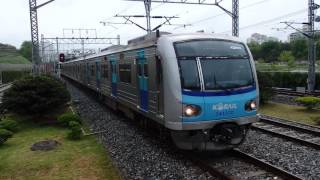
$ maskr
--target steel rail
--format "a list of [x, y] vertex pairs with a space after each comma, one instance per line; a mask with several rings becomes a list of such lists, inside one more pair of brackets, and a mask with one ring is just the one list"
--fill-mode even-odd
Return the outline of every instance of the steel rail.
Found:
[[229, 176], [208, 164], [208, 163], [204, 161], [199, 158], [197, 158], [188, 153], [183, 152], [184, 156], [186, 157], [190, 160], [201, 169], [204, 171], [211, 173], [209, 174], [211, 175], [218, 178], [218, 179], [227, 180], [235, 180], [234, 178]]
[[[275, 119], [280, 119], [275, 117], [270, 117], [262, 115], [260, 118], [260, 121], [269, 124], [276, 125], [282, 127], [289, 128], [300, 131], [306, 133], [312, 134], [318, 136], [320, 136], [320, 127], [318, 131], [307, 128], [309, 126], [311, 128], [318, 128], [318, 127], [306, 125], [299, 123], [298, 124], [302, 125], [300, 126], [298, 125], [286, 123]], [[307, 126], [305, 127], [303, 127], [301, 126]], [[294, 121], [293, 123], [295, 123]]]
[[272, 134], [270, 135], [285, 139], [290, 141], [297, 142], [305, 146], [308, 146], [314, 148], [318, 150], [320, 150], [320, 144], [314, 143], [310, 141], [305, 140], [297, 137], [290, 136], [277, 132], [262, 128], [258, 127], [259, 126], [252, 125], [251, 128], [252, 129], [264, 132], [265, 133]]
[[231, 151], [232, 155], [233, 155], [238, 157], [249, 163], [253, 164], [263, 169], [267, 170], [272, 173], [281, 177], [285, 179], [292, 180], [300, 180], [304, 179], [302, 178], [290, 173], [290, 172], [284, 170], [269, 163], [257, 158], [253, 156], [243, 152], [238, 149], [234, 149]]
[[317, 92], [298, 92], [290, 89], [286, 89], [272, 88], [277, 94], [280, 94], [294, 96], [320, 96], [320, 92], [316, 91]]

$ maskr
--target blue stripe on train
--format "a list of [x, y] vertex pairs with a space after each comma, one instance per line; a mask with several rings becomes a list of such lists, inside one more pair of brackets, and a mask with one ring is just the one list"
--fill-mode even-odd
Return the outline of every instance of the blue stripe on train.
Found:
[[255, 89], [248, 92], [235, 94], [226, 96], [211, 96], [207, 94], [202, 94], [203, 96], [199, 95], [195, 96], [183, 94], [182, 97], [182, 104], [192, 104], [197, 105], [201, 107], [201, 112], [198, 116], [192, 117], [182, 117], [182, 121], [185, 123], [191, 122], [206, 121], [211, 121], [223, 119], [230, 119], [248, 116], [256, 115], [257, 111], [256, 110], [252, 111], [245, 111], [245, 103], [249, 101], [249, 100], [253, 100], [257, 98], [257, 92]]
[[256, 89], [256, 86], [252, 86], [254, 87], [251, 87], [243, 89], [235, 90], [230, 90], [230, 91], [228, 90], [215, 92], [211, 92], [195, 91], [189, 91], [183, 90], [182, 93], [183, 95], [196, 96], [225, 96], [232, 95], [241, 94], [245, 93], [250, 92]]

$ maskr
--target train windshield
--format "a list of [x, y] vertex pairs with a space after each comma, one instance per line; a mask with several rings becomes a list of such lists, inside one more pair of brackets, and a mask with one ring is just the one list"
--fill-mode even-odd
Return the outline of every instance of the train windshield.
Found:
[[254, 82], [248, 54], [243, 44], [229, 41], [215, 40], [195, 40], [191, 41], [175, 43], [175, 49], [179, 65], [182, 84], [182, 88], [186, 90], [200, 90], [201, 88], [200, 81], [203, 86], [204, 90], [227, 90], [240, 88], [244, 88], [249, 86], [253, 86]]

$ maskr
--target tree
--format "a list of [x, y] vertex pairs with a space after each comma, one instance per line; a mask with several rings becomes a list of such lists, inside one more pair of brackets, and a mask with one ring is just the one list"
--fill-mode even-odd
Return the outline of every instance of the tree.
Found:
[[19, 53], [24, 57], [30, 61], [32, 61], [32, 42], [30, 41], [24, 41], [21, 46], [19, 50]]
[[272, 62], [277, 61], [278, 58], [280, 54], [281, 49], [280, 48], [280, 44], [282, 43], [275, 41], [268, 41], [261, 44], [261, 55], [263, 59], [267, 62]]
[[296, 40], [292, 42], [290, 42], [291, 50], [293, 55], [296, 59], [305, 60], [307, 59], [308, 51], [307, 45], [307, 41], [304, 39], [299, 39], [297, 40]]
[[262, 58], [261, 55], [261, 47], [258, 43], [254, 42], [250, 42], [252, 43], [248, 43], [248, 46], [252, 54], [254, 59], [257, 60]]
[[294, 56], [293, 56], [291, 51], [283, 51], [280, 53], [279, 60], [283, 62], [287, 62], [287, 63], [291, 61], [294, 61]]
[[70, 95], [69, 93], [61, 81], [48, 76], [37, 76], [35, 77], [29, 76], [14, 82], [10, 89], [5, 92], [3, 96], [3, 106], [10, 111], [18, 114], [25, 115], [41, 116], [55, 109], [62, 107], [70, 100]]

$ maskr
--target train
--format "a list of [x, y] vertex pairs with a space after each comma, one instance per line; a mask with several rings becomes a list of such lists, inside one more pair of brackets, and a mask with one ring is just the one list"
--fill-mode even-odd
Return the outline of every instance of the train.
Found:
[[186, 150], [227, 150], [239, 146], [245, 139], [251, 124], [259, 120], [258, 108], [259, 104], [259, 89], [254, 61], [248, 46], [238, 38], [232, 36], [201, 33], [192, 33], [174, 34], [158, 32], [136, 38], [128, 41], [128, 45], [117, 45], [111, 46], [96, 54], [61, 63], [61, 75], [66, 77], [96, 92], [111, 108], [122, 111], [129, 117], [133, 118], [137, 115], [142, 116], [168, 130], [174, 143], [178, 148]]

